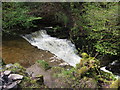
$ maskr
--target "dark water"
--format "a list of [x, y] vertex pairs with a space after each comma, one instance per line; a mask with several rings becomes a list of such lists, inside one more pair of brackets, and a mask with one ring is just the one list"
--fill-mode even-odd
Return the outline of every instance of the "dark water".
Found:
[[[0, 48], [2, 51], [2, 57], [4, 61], [6, 64], [11, 63], [19, 63], [23, 66], [25, 67], [29, 67], [30, 65], [34, 64], [36, 60], [44, 60], [48, 62], [52, 61], [51, 60], [50, 58], [54, 56], [54, 55], [47, 51], [37, 49], [37, 48], [30, 45], [27, 41], [20, 37], [3, 37], [2, 44], [2, 48]], [[59, 60], [58, 62], [53, 62], [49, 64], [51, 65], [55, 65], [62, 62], [62, 61]]]

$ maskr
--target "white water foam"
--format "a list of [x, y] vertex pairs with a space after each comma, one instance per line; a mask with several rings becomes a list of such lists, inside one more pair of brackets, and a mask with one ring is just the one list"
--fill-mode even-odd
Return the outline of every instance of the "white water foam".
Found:
[[75, 53], [76, 49], [75, 50], [75, 45], [71, 43], [72, 42], [66, 39], [60, 39], [53, 37], [51, 37], [51, 36], [47, 34], [46, 30], [41, 30], [36, 32], [35, 32], [31, 34], [29, 34], [22, 36], [22, 37], [28, 41], [31, 45], [36, 46], [39, 48], [37, 49], [47, 50], [54, 54], [59, 58], [63, 59], [64, 61], [70, 64], [70, 65], [75, 67], [77, 63], [81, 62], [80, 61], [81, 57], [80, 57]]

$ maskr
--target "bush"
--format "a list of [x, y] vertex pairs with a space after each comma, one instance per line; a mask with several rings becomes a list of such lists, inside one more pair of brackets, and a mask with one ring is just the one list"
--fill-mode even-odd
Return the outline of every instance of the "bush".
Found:
[[17, 28], [19, 30], [18, 28], [21, 28], [24, 29], [22, 28], [26, 29], [32, 27], [36, 27], [32, 22], [32, 21], [37, 19], [41, 19], [41, 17], [36, 17], [28, 14], [29, 11], [30, 13], [30, 10], [28, 6], [27, 7], [25, 2], [6, 2], [2, 3], [3, 12], [2, 10], [3, 17], [2, 24], [3, 24], [2, 28], [3, 26], [3, 31], [9, 33], [12, 31], [9, 29], [15, 29]]
[[40, 66], [44, 69], [47, 70], [51, 68], [47, 62], [43, 60], [37, 60], [37, 62], [39, 65]]

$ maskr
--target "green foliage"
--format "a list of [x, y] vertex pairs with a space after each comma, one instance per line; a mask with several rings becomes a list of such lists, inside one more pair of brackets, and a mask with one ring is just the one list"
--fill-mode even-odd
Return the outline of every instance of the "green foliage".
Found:
[[96, 80], [92, 78], [84, 77], [78, 81], [73, 85], [71, 85], [75, 88], [90, 88], [88, 89], [93, 88], [91, 89], [95, 88], [98, 88]]
[[73, 73], [75, 70], [75, 68], [72, 68], [68, 70], [64, 70], [60, 73], [62, 74], [58, 76], [62, 76], [65, 77], [63, 76], [68, 77], [74, 79], [76, 78], [73, 77]]
[[120, 86], [120, 79], [118, 79], [113, 82], [112, 83], [110, 86], [110, 88], [119, 88]]
[[57, 74], [62, 72], [64, 69], [65, 68], [59, 67], [52, 67], [51, 69], [52, 73], [53, 73]]
[[100, 65], [98, 59], [97, 61], [94, 57], [90, 57], [90, 56], [86, 58], [83, 58], [81, 62], [78, 64], [76, 68], [72, 68], [68, 70], [60, 68], [59, 67], [57, 72], [57, 68], [53, 69], [55, 70], [55, 76], [56, 76], [61, 79], [63, 80], [64, 78], [64, 82], [70, 85], [71, 87], [76, 88], [97, 88], [101, 87], [100, 88], [104, 87], [104, 85], [110, 86], [109, 85], [116, 80], [115, 76], [113, 74], [104, 72], [100, 70]]
[[3, 21], [2, 19], [3, 23], [2, 21], [3, 25], [3, 29], [4, 31], [9, 33], [11, 31], [8, 29], [22, 28], [26, 28], [35, 27], [35, 26], [32, 22], [33, 20], [42, 19], [41, 17], [36, 17], [28, 14], [29, 10], [30, 12], [29, 6], [28, 8], [25, 4], [27, 3], [21, 2], [3, 2], [2, 5], [3, 9], [2, 14], [3, 12]]
[[55, 17], [56, 21], [63, 23], [65, 26], [65, 28], [69, 20], [66, 14], [62, 12], [59, 12], [55, 14]]
[[43, 84], [39, 84], [41, 83], [36, 81], [38, 80], [32, 78], [32, 77], [29, 76], [26, 72], [26, 68], [22, 67], [19, 63], [16, 63], [11, 66], [12, 67], [5, 68], [5, 66], [2, 67], [4, 67], [3, 70], [4, 71], [8, 70], [12, 72], [13, 73], [23, 75], [23, 78], [21, 82], [18, 86], [20, 88], [46, 88], [45, 84], [44, 86], [43, 83], [44, 82], [40, 82]]
[[37, 60], [37, 62], [39, 65], [40, 66], [44, 69], [47, 70], [51, 68], [47, 62], [43, 60]]
[[73, 27], [71, 28], [70, 35], [71, 38], [76, 44], [80, 51], [81, 52], [86, 52], [93, 56], [97, 55], [95, 54], [97, 53], [100, 55], [108, 55], [106, 54], [113, 55], [119, 55], [120, 51], [119, 50], [120, 46], [119, 48], [120, 41], [119, 34], [120, 32], [119, 27], [119, 23], [118, 6], [118, 2], [88, 2], [86, 3], [70, 3], [69, 7], [70, 7], [72, 17]]
[[118, 42], [120, 41], [119, 36], [120, 30], [119, 32], [118, 19], [118, 3], [85, 3], [84, 5], [84, 9], [85, 13], [82, 15], [85, 20], [84, 30], [86, 30], [88, 34], [87, 40], [94, 40], [95, 42], [93, 47], [96, 48], [96, 51], [102, 54], [107, 54], [116, 55], [118, 54], [119, 46], [120, 43]]
[[89, 57], [87, 53], [83, 53], [81, 54], [82, 58], [88, 58]]

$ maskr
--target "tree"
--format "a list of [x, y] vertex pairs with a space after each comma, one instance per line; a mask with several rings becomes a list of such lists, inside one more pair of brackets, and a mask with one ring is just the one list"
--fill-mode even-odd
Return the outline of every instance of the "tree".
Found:
[[118, 18], [118, 3], [112, 2], [113, 3], [108, 3], [104, 2], [106, 3], [87, 3], [86, 5], [86, 2], [84, 7], [85, 11], [85, 14], [83, 14], [83, 18], [84, 17], [86, 21], [85, 23], [87, 23], [84, 27], [85, 31], [86, 29], [89, 35], [88, 36], [88, 40], [92, 40], [90, 39], [97, 41], [94, 43], [94, 47], [95, 47], [97, 52], [104, 54], [118, 55], [119, 51], [120, 38], [119, 37], [119, 28], [118, 23], [119, 25]]

